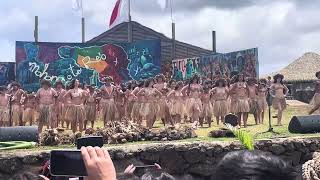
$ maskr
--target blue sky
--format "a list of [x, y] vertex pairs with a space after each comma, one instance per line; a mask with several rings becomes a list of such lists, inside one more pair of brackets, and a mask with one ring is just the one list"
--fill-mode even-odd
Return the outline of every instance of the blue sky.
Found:
[[[217, 30], [217, 51], [226, 52], [255, 47], [259, 47], [260, 74], [266, 74], [280, 69], [307, 52], [313, 52], [320, 53], [320, 20], [320, 1], [278, 0], [262, 0], [258, 1], [250, 0], [173, 0], [174, 18], [176, 25], [176, 39], [205, 48], [211, 49], [211, 30]], [[14, 61], [15, 51], [14, 45], [16, 41], [33, 41], [34, 16], [39, 15], [39, 41], [64, 42], [81, 42], [81, 24], [79, 13], [72, 10], [72, 0], [0, 0], [0, 47], [1, 61]], [[132, 0], [132, 19], [165, 34], [169, 37], [171, 36], [171, 23], [169, 11], [161, 8], [165, 0]], [[107, 30], [107, 26], [112, 9], [116, 0], [83, 0], [84, 10], [86, 21], [86, 41]]]

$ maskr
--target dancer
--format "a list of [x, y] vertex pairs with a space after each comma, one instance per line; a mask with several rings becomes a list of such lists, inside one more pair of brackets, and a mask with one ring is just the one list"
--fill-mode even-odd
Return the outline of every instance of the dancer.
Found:
[[[237, 101], [237, 94], [233, 87], [237, 85], [235, 84], [236, 82], [237, 76], [233, 76], [230, 81], [230, 85], [229, 89], [230, 89], [229, 93], [228, 104], [228, 109], [230, 113], [235, 114], [236, 114], [235, 110], [235, 106]], [[232, 90], [234, 91], [231, 91]]]
[[0, 127], [7, 126], [9, 126], [9, 114], [8, 109], [9, 101], [10, 97], [8, 93], [7, 95], [7, 90], [5, 86], [0, 86]]
[[16, 82], [12, 82], [11, 84], [11, 88], [13, 89], [10, 90], [11, 100], [11, 111], [12, 125], [21, 126], [22, 124], [22, 112], [21, 101], [22, 95], [26, 94], [25, 93], [21, 88], [20, 84]]
[[45, 125], [50, 128], [55, 128], [55, 113], [53, 108], [54, 106], [56, 96], [57, 98], [57, 94], [56, 92], [51, 86], [50, 82], [46, 80], [41, 80], [41, 87], [36, 94], [36, 98], [38, 101], [39, 105], [39, 109], [38, 130], [40, 134], [42, 131], [43, 126]]
[[267, 84], [266, 85], [267, 81], [266, 79], [261, 79], [258, 86], [257, 105], [258, 103], [257, 113], [257, 117], [259, 125], [264, 123], [264, 118], [265, 110], [266, 110], [268, 106], [266, 98], [267, 97], [268, 89], [266, 88]]
[[215, 118], [216, 116], [217, 125], [219, 125], [220, 119], [223, 124], [225, 116], [228, 114], [228, 96], [229, 92], [227, 86], [226, 88], [226, 83], [225, 79], [220, 79], [215, 82], [215, 88], [213, 88], [210, 92], [214, 98], [215, 102], [214, 103], [214, 108], [213, 110]]
[[126, 98], [125, 107], [125, 116], [130, 120], [132, 120], [131, 114], [134, 102], [134, 99], [132, 95], [131, 97], [131, 94], [133, 90], [135, 87], [135, 83], [132, 83], [135, 81], [130, 81], [126, 83], [125, 100]]
[[310, 100], [310, 104], [314, 107], [309, 111], [309, 115], [313, 114], [316, 111], [320, 108], [320, 71], [319, 71], [315, 74], [317, 78], [317, 80], [315, 82], [315, 93], [311, 101]]
[[83, 122], [84, 124], [85, 115], [84, 106], [84, 102], [87, 96], [87, 92], [81, 89], [80, 86], [79, 80], [75, 79], [71, 82], [70, 88], [64, 96], [64, 98], [67, 98], [68, 96], [71, 98], [70, 105], [69, 109], [66, 112], [66, 120], [70, 122], [71, 122], [71, 128], [74, 134], [77, 130], [77, 126], [78, 127], [80, 132], [82, 132], [84, 127]]
[[116, 87], [116, 90], [114, 96], [117, 112], [116, 110], [116, 116], [115, 114], [116, 121], [117, 121], [121, 122], [125, 116], [125, 105], [126, 101], [125, 90], [126, 90], [124, 86], [123, 85], [122, 83], [121, 85]]
[[242, 120], [245, 128], [247, 127], [247, 120], [250, 109], [248, 98], [249, 92], [247, 84], [245, 81], [243, 74], [239, 74], [237, 77], [236, 82], [233, 86], [231, 90], [232, 93], [234, 91], [236, 94], [236, 101], [235, 105], [234, 110], [238, 117], [238, 124], [240, 128], [241, 126]]
[[200, 126], [203, 127], [203, 123], [205, 119], [209, 127], [211, 127], [212, 116], [213, 112], [213, 107], [211, 102], [210, 101], [210, 95], [209, 88], [208, 86], [204, 86], [201, 93], [202, 108], [202, 112], [200, 116]]
[[64, 89], [64, 85], [63, 85], [62, 81], [58, 80], [55, 84], [55, 91], [56, 91], [58, 96], [56, 100], [56, 118], [56, 122], [55, 127], [59, 127], [60, 122], [61, 123], [63, 128], [64, 120], [64, 115], [65, 109], [64, 111], [65, 106], [64, 102], [64, 98], [63, 98], [67, 91]]
[[176, 125], [178, 125], [181, 123], [181, 119], [183, 114], [183, 96], [181, 92], [182, 86], [183, 88], [183, 84], [180, 80], [178, 83], [172, 82], [171, 86], [174, 86], [174, 89], [170, 91], [168, 95], [167, 96], [170, 101], [169, 100], [170, 112], [173, 119], [173, 123]]
[[157, 114], [157, 118], [161, 119], [161, 120], [165, 126], [167, 122], [165, 122], [167, 113], [170, 113], [166, 102], [166, 96], [168, 92], [167, 85], [165, 82], [165, 76], [162, 74], [160, 74], [156, 76], [155, 79], [156, 84], [154, 84], [154, 88], [155, 88], [163, 94], [163, 96], [161, 96], [157, 97], [158, 107]]
[[63, 104], [63, 108], [64, 107], [62, 111], [63, 117], [61, 123], [62, 128], [64, 128], [64, 121], [66, 124], [66, 128], [69, 129], [71, 121], [72, 121], [72, 118], [67, 117], [67, 113], [65, 112], [68, 112], [72, 105], [71, 100], [71, 96], [65, 96], [66, 93], [70, 90], [71, 84], [68, 84], [66, 87], [66, 91], [62, 96], [61, 94], [61, 98], [59, 97], [58, 99], [62, 99], [61, 100]]
[[114, 99], [116, 88], [114, 85], [112, 85], [113, 80], [112, 77], [108, 77], [104, 78], [104, 84], [100, 89], [101, 93], [100, 108], [101, 106], [100, 112], [101, 110], [101, 117], [104, 123], [104, 126], [108, 125], [107, 124], [107, 122], [113, 122], [115, 119], [116, 107]]
[[286, 98], [287, 94], [289, 91], [288, 89], [283, 83], [284, 76], [281, 74], [277, 74], [272, 78], [274, 79], [274, 83], [271, 85], [270, 90], [272, 90], [274, 92], [274, 96], [272, 92], [271, 94], [273, 97], [273, 99], [272, 104], [274, 109], [278, 111], [277, 116], [277, 124], [278, 126], [282, 126], [282, 114], [283, 112], [286, 108], [286, 103], [285, 96]]
[[36, 105], [37, 105], [35, 93], [33, 92], [28, 94], [24, 96], [23, 97], [23, 104], [24, 108], [23, 112], [23, 116], [22, 121], [24, 127], [28, 121], [30, 126], [32, 126], [35, 121], [36, 117]]
[[142, 80], [141, 80], [137, 83], [137, 87], [135, 87], [133, 91], [132, 91], [130, 95], [133, 99], [133, 105], [131, 113], [131, 117], [133, 121], [134, 122], [141, 125], [142, 121], [142, 118], [140, 114], [140, 111], [143, 100], [143, 97], [139, 95], [138, 96], [138, 92], [142, 89], [144, 85], [144, 81]]
[[199, 123], [199, 119], [202, 108], [202, 102], [201, 104], [200, 94], [201, 86], [199, 83], [199, 76], [196, 74], [192, 76], [192, 77], [190, 80], [189, 85], [183, 87], [181, 91], [185, 95], [189, 94], [189, 97], [186, 104], [189, 117], [191, 118], [191, 122], [193, 123], [193, 128], [197, 129]]
[[94, 122], [96, 121], [97, 115], [96, 117], [97, 111], [97, 101], [98, 103], [97, 97], [97, 93], [95, 91], [94, 85], [90, 85], [92, 86], [88, 86], [88, 88], [89, 92], [85, 101], [85, 112], [86, 118], [84, 122], [84, 129], [86, 129], [88, 121], [89, 122], [91, 123], [91, 128], [95, 127], [94, 126]]
[[249, 103], [250, 109], [249, 113], [252, 114], [253, 114], [255, 121], [256, 125], [258, 124], [257, 113], [258, 104], [257, 103], [257, 87], [258, 85], [256, 83], [257, 80], [254, 78], [249, 78], [248, 77], [247, 82], [249, 93]]
[[155, 88], [153, 87], [154, 83], [154, 79], [152, 78], [150, 78], [145, 81], [144, 88], [143, 88], [139, 91], [137, 95], [139, 96], [139, 95], [143, 97], [143, 99], [140, 110], [140, 114], [143, 118], [142, 125], [145, 126], [150, 129], [152, 128], [156, 120], [157, 110], [158, 110], [157, 105], [157, 101], [156, 96], [162, 96], [162, 93]]

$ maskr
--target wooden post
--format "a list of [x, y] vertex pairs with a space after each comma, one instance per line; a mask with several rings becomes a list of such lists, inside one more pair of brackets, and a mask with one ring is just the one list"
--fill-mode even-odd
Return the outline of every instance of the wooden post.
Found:
[[35, 23], [34, 32], [34, 36], [35, 42], [38, 42], [38, 16], [35, 16]]
[[85, 43], [85, 18], [83, 17], [81, 18], [82, 32], [82, 43]]
[[176, 57], [176, 51], [175, 53], [176, 49], [175, 36], [175, 23], [172, 22], [172, 52], [171, 57], [172, 55], [172, 59], [173, 61]]
[[214, 31], [212, 31], [212, 50], [215, 54], [216, 52], [216, 32]]

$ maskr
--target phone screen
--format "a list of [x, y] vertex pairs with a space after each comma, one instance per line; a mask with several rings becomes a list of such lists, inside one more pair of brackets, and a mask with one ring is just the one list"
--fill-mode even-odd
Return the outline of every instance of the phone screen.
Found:
[[53, 150], [52, 152], [51, 150], [50, 163], [50, 170], [52, 175], [57, 176], [76, 176], [80, 177], [87, 176], [87, 174], [83, 159], [82, 158], [81, 152], [78, 150], [73, 150], [75, 151], [69, 150]]

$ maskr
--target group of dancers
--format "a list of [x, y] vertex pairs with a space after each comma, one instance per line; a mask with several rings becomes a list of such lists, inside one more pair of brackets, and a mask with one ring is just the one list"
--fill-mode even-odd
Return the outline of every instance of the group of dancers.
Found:
[[247, 127], [248, 114], [253, 114], [257, 125], [264, 122], [264, 113], [268, 106], [266, 98], [269, 88], [272, 92], [274, 109], [278, 110], [277, 117], [278, 118], [277, 125], [281, 125], [282, 113], [286, 106], [285, 98], [288, 92], [288, 88], [281, 81], [285, 78], [280, 74], [274, 75], [274, 81], [263, 79], [257, 80], [256, 78], [246, 77], [242, 74], [238, 74], [230, 79], [217, 74], [213, 79], [202, 79], [196, 73], [188, 80], [184, 81], [166, 80], [164, 75], [160, 74], [152, 78], [136, 81], [131, 81], [117, 85], [113, 81], [112, 77], [104, 77], [103, 84], [100, 88], [91, 85], [81, 86], [79, 80], [74, 80], [65, 88], [64, 84], [60, 81], [55, 82], [54, 87], [48, 80], [41, 80], [41, 87], [36, 93], [32, 92], [25, 92], [17, 82], [11, 83], [9, 88], [5, 87], [0, 87], [0, 126], [38, 124], [40, 133], [45, 125], [47, 128], [68, 127], [71, 125], [72, 132], [81, 131], [87, 128], [88, 122], [93, 127], [97, 119], [101, 119], [105, 126], [108, 122], [117, 121], [133, 122], [149, 128], [153, 128], [156, 120], [162, 121], [165, 126], [173, 126], [185, 123], [191, 123], [192, 127], [204, 126], [205, 122], [210, 127], [214, 116], [218, 126], [220, 122], [224, 123], [224, 119], [227, 114], [232, 113], [238, 116], [238, 123], [239, 127]]

